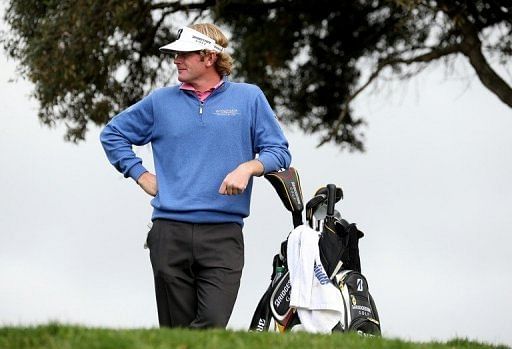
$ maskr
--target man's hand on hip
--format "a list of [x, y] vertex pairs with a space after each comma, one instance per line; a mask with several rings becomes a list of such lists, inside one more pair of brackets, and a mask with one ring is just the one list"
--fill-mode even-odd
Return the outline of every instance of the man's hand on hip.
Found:
[[264, 168], [261, 162], [257, 160], [251, 160], [240, 165], [234, 170], [227, 175], [223, 181], [219, 189], [219, 193], [225, 195], [237, 195], [242, 194], [245, 190], [251, 177], [254, 175], [259, 176], [263, 174]]
[[138, 178], [137, 183], [146, 193], [154, 197], [157, 193], [158, 189], [157, 184], [157, 180], [155, 175], [149, 172], [145, 172]]

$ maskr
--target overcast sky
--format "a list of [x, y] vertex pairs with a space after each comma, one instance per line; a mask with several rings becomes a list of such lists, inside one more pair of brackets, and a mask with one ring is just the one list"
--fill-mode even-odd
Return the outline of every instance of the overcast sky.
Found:
[[[457, 336], [512, 345], [512, 332], [510, 324], [512, 283], [511, 263], [512, 227], [512, 111], [481, 86], [462, 60], [459, 69], [464, 79], [446, 82], [443, 69], [430, 69], [406, 85], [380, 83], [378, 91], [364, 95], [358, 100], [356, 112], [367, 117], [367, 152], [352, 154], [340, 151], [333, 145], [316, 148], [318, 138], [285, 128], [295, 166], [299, 171], [306, 200], [321, 186], [332, 182], [344, 188], [345, 200], [337, 206], [346, 219], [357, 224], [366, 234], [360, 244], [362, 268], [367, 277], [380, 314], [384, 335], [418, 341], [451, 339]], [[142, 248], [151, 211], [148, 197], [130, 179], [125, 179], [108, 163], [98, 140], [99, 129], [90, 129], [87, 142], [77, 145], [63, 142], [63, 128], [47, 129], [37, 121], [37, 102], [28, 97], [33, 87], [26, 81], [7, 82], [15, 76], [14, 63], [0, 57], [0, 148], [3, 154], [0, 177], [0, 324], [26, 325], [54, 320], [85, 325], [116, 327], [153, 327], [158, 325], [148, 251]], [[229, 327], [235, 329], [247, 329], [258, 299], [268, 285], [272, 259], [291, 227], [291, 219], [268, 182], [257, 178], [254, 188], [251, 215], [245, 225], [246, 262], [239, 295]], [[147, 164], [151, 162], [150, 147], [136, 148]]]

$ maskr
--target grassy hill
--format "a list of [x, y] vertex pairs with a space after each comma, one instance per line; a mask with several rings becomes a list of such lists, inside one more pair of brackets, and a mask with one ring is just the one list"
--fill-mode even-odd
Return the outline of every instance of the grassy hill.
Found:
[[128, 329], [118, 330], [51, 324], [37, 327], [6, 327], [0, 328], [0, 349], [23, 349], [27, 348], [50, 349], [121, 349], [125, 348], [148, 349], [168, 348], [177, 349], [193, 349], [197, 348], [218, 349], [231, 349], [292, 348], [325, 349], [329, 348], [360, 349], [399, 348], [397, 349], [417, 348], [508, 348], [504, 346], [494, 346], [461, 339], [457, 339], [444, 343], [419, 343], [407, 342], [394, 339], [374, 338], [365, 338], [351, 334], [321, 335], [313, 335], [305, 333], [297, 333], [282, 335], [275, 333], [255, 333], [217, 330], [199, 331], [190, 330]]

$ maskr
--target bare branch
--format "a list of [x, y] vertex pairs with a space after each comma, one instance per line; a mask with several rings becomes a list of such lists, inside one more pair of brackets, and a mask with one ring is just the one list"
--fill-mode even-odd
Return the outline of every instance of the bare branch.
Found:
[[460, 53], [462, 48], [459, 44], [455, 44], [449, 46], [438, 48], [430, 48], [429, 52], [415, 56], [416, 57], [406, 58], [398, 57], [394, 56], [385, 58], [379, 61], [375, 70], [370, 76], [365, 83], [348, 96], [348, 98], [342, 103], [340, 115], [333, 125], [330, 133], [318, 144], [320, 146], [331, 140], [339, 129], [344, 120], [347, 116], [349, 111], [350, 103], [362, 92], [376, 79], [377, 79], [383, 70], [388, 67], [392, 67], [400, 64], [404, 64], [408, 65], [418, 63], [427, 63], [452, 54]]
[[181, 4], [181, 1], [176, 1], [162, 2], [156, 3], [151, 5], [151, 9], [154, 10], [169, 9], [173, 12], [179, 11], [200, 10], [205, 10], [209, 7], [215, 5], [215, 1], [210, 0], [206, 0], [202, 2], [185, 4]]
[[207, 9], [200, 9], [196, 16], [192, 19], [191, 23], [193, 23], [197, 21], [204, 16], [204, 12], [205, 13]]
[[500, 76], [496, 72], [491, 66], [485, 57], [482, 51], [482, 43], [478, 36], [478, 33], [468, 21], [459, 19], [456, 23], [463, 33], [462, 47], [461, 52], [468, 57], [469, 61], [483, 85], [491, 91], [504, 103], [510, 107], [512, 107], [512, 87]]

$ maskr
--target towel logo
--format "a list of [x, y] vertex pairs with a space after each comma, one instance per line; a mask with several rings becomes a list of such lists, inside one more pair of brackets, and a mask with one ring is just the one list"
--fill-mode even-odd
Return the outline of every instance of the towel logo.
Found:
[[324, 271], [321, 265], [316, 264], [316, 262], [315, 261], [314, 268], [314, 274], [316, 278], [317, 278], [321, 285], [324, 285], [330, 282], [330, 280]]
[[215, 115], [222, 116], [226, 116], [228, 117], [233, 116], [240, 115], [240, 111], [238, 109], [234, 108], [231, 108], [227, 109], [217, 109], [212, 113]]
[[363, 280], [359, 278], [357, 280], [357, 291], [362, 291], [360, 292], [364, 291], [363, 282]]

